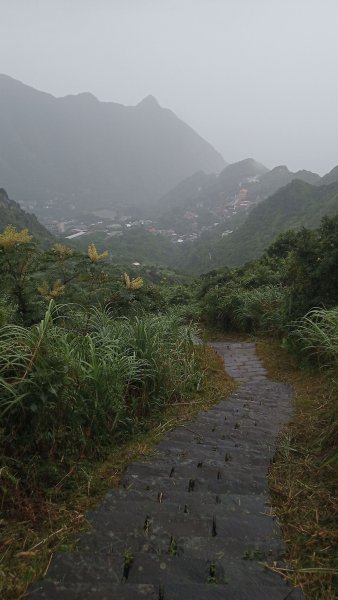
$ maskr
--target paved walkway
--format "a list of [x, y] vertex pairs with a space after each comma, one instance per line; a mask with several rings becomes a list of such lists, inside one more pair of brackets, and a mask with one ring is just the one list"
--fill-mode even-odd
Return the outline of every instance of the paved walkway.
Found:
[[77, 552], [57, 554], [53, 559], [45, 580], [32, 586], [30, 598], [52, 600], [139, 600], [299, 600], [303, 598], [300, 591], [288, 587], [278, 575], [264, 568], [263, 564], [282, 560], [284, 548], [279, 536], [278, 524], [271, 514], [267, 496], [267, 471], [273, 457], [277, 434], [280, 428], [290, 418], [292, 393], [290, 386], [269, 381], [255, 353], [255, 345], [246, 343], [214, 343], [213, 347], [224, 356], [225, 369], [242, 384], [232, 395], [212, 409], [201, 413], [192, 421], [170, 433], [157, 447], [158, 453], [148, 462], [135, 462], [128, 467], [120, 488], [109, 492], [98, 510], [87, 515], [94, 531], [82, 534]]

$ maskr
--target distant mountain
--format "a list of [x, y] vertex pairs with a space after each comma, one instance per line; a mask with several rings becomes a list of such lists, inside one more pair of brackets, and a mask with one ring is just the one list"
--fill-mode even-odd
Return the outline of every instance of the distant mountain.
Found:
[[327, 185], [328, 185], [337, 181], [338, 181], [338, 164], [337, 166], [332, 169], [332, 170], [322, 177], [321, 182], [322, 184]]
[[4, 230], [7, 225], [13, 225], [18, 230], [28, 228], [29, 232], [33, 235], [36, 240], [44, 243], [53, 241], [53, 236], [38, 221], [35, 215], [27, 213], [21, 209], [18, 203], [9, 199], [6, 191], [2, 188], [0, 188], [0, 233]]
[[260, 163], [251, 158], [249, 158], [231, 164], [225, 167], [219, 176], [219, 181], [226, 185], [228, 193], [234, 192], [235, 194], [238, 190], [238, 186], [250, 183], [252, 179], [254, 180], [259, 178], [269, 171], [269, 169]]
[[262, 176], [259, 181], [259, 199], [262, 200], [270, 196], [296, 179], [315, 185], [320, 183], [321, 179], [319, 175], [306, 170], [302, 170], [295, 172], [291, 172], [285, 165], [281, 165], [274, 168]]
[[110, 102], [101, 102], [88, 93], [56, 98], [51, 95], [34, 89], [5, 75], [0, 75], [0, 178], [12, 196], [32, 206], [38, 215], [45, 206], [44, 214], [59, 215], [83, 209], [129, 206], [139, 207], [161, 197], [181, 181], [199, 170], [207, 172], [219, 172], [224, 166], [224, 160], [214, 148], [172, 112], [159, 106], [155, 99], [150, 95], [136, 106], [126, 106]]
[[176, 208], [180, 207], [185, 208], [198, 203], [198, 197], [205, 194], [206, 190], [210, 190], [217, 180], [217, 176], [214, 174], [207, 174], [200, 170], [182, 181], [161, 198], [156, 205], [156, 209], [161, 211], [163, 208], [166, 210], [173, 207]]
[[214, 175], [207, 175], [201, 171], [194, 174], [185, 180], [180, 182], [177, 186], [159, 200], [159, 208], [171, 206], [191, 208], [202, 203], [210, 206], [215, 205], [220, 202], [224, 203], [239, 191], [241, 187], [256, 179], [268, 172], [267, 168], [252, 159], [246, 159], [241, 161], [227, 165], [218, 176]]
[[223, 223], [223, 229], [233, 230], [241, 224], [253, 207], [295, 179], [300, 179], [315, 185], [321, 181], [320, 175], [304, 170], [293, 173], [285, 166], [279, 166], [271, 170], [253, 159], [249, 158], [226, 166], [220, 174], [211, 176], [200, 172], [182, 182], [162, 198], [159, 202], [157, 208], [159, 215], [158, 222], [160, 226], [173, 228], [179, 233], [184, 233], [189, 225], [185, 220], [185, 211], [196, 213], [195, 228], [211, 227], [214, 222]]
[[276, 237], [281, 232], [291, 228], [295, 229], [304, 226], [310, 228], [317, 228], [323, 216], [332, 216], [338, 214], [338, 181], [329, 185], [315, 186], [300, 180], [294, 180], [272, 196], [261, 202], [251, 211], [242, 225], [231, 234], [224, 237], [205, 237], [185, 248], [179, 262], [181, 269], [191, 272], [200, 273], [221, 266], [237, 266], [260, 256]]

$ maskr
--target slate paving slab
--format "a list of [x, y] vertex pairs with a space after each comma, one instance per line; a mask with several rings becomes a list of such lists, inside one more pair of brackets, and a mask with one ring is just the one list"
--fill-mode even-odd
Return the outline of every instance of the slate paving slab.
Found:
[[154, 456], [149, 460], [132, 463], [126, 470], [119, 489], [111, 490], [98, 508], [87, 515], [92, 531], [79, 534], [77, 552], [58, 553], [53, 559], [45, 579], [32, 585], [29, 591], [32, 599], [59, 600], [124, 600], [144, 598], [150, 600], [303, 600], [302, 592], [289, 587], [281, 577], [268, 569], [267, 565], [282, 564], [285, 548], [280, 536], [280, 530], [268, 501], [267, 474], [274, 455], [277, 435], [282, 425], [288, 421], [292, 412], [292, 390], [290, 386], [270, 381], [256, 354], [254, 343], [212, 343], [213, 347], [222, 355], [226, 371], [241, 384], [231, 396], [208, 411], [201, 412], [190, 422], [168, 434], [158, 445]]

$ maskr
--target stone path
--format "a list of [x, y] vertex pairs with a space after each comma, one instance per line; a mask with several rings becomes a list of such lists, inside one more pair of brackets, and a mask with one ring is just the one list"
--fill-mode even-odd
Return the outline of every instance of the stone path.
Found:
[[156, 455], [148, 462], [135, 462], [127, 468], [120, 489], [109, 492], [98, 510], [87, 515], [94, 532], [82, 533], [77, 552], [58, 554], [53, 558], [46, 579], [32, 586], [30, 592], [31, 599], [62, 600], [139, 600], [299, 600], [304, 598], [299, 590], [289, 588], [280, 577], [262, 566], [282, 559], [284, 548], [279, 536], [279, 530], [267, 501], [267, 470], [273, 458], [277, 434], [280, 428], [290, 418], [292, 394], [290, 386], [269, 381], [255, 353], [255, 345], [246, 343], [214, 343], [213, 347], [224, 356], [225, 369], [242, 384], [230, 397], [212, 409], [201, 413], [192, 421], [170, 433], [158, 445]]

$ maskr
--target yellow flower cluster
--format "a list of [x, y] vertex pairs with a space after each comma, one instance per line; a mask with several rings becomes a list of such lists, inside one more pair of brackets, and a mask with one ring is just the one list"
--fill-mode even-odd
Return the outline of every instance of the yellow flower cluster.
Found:
[[140, 276], [134, 279], [130, 279], [129, 275], [125, 272], [124, 275], [124, 282], [127, 289], [133, 290], [140, 289], [144, 284], [143, 280]]
[[62, 244], [58, 243], [57, 243], [53, 245], [52, 250], [57, 256], [57, 258], [59, 258], [62, 260], [72, 255], [74, 251], [70, 248]]
[[62, 281], [58, 280], [50, 286], [48, 285], [47, 281], [45, 281], [37, 288], [39, 293], [45, 298], [45, 299], [50, 300], [57, 298], [63, 295], [65, 288], [65, 286], [60, 282]]
[[104, 251], [103, 253], [99, 254], [94, 244], [93, 243], [88, 246], [88, 256], [90, 260], [92, 263], [96, 263], [101, 260], [107, 257], [108, 255], [108, 251]]
[[17, 244], [26, 244], [31, 242], [32, 238], [27, 229], [23, 229], [19, 233], [14, 226], [8, 225], [0, 236], [0, 247], [5, 249], [13, 247]]

